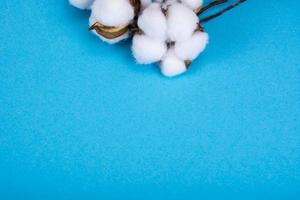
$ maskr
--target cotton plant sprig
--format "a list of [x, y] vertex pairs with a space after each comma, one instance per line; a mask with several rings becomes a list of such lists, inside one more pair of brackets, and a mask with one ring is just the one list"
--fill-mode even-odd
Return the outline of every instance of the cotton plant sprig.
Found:
[[211, 8], [228, 2], [228, 0], [215, 0], [203, 7], [203, 0], [69, 0], [72, 5], [81, 9], [91, 9], [91, 14], [89, 20], [89, 24], [90, 30], [102, 40], [111, 44], [116, 43], [127, 38], [132, 37], [132, 53], [136, 60], [140, 64], [145, 64], [160, 63], [160, 68], [163, 75], [172, 77], [186, 72], [190, 65], [205, 49], [209, 39], [208, 35], [204, 30], [202, 24], [211, 20], [219, 16], [246, 1], [247, 0], [239, 0], [235, 3], [214, 14], [200, 19], [201, 15]]

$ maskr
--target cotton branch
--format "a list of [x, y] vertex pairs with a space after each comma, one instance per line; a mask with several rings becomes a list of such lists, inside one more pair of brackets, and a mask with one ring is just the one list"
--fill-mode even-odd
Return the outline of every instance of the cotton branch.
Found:
[[196, 12], [198, 16], [199, 15], [203, 13], [209, 9], [211, 8], [222, 4], [228, 2], [228, 0], [216, 0], [212, 2], [205, 6], [201, 8]]
[[239, 0], [239, 1], [231, 5], [216, 13], [212, 15], [200, 20], [201, 23], [204, 23], [209, 21], [219, 16], [220, 16], [226, 12], [236, 7], [245, 2], [247, 1], [245, 0]]

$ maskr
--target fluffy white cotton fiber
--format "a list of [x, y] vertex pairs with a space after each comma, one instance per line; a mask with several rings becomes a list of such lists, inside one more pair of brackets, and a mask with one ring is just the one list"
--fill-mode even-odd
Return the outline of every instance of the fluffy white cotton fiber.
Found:
[[203, 0], [181, 0], [182, 3], [192, 9], [195, 10], [201, 7], [203, 3]]
[[193, 36], [188, 39], [184, 41], [178, 42], [175, 45], [175, 52], [178, 56], [180, 58], [184, 60], [193, 60], [197, 57], [198, 57], [200, 53], [204, 50], [208, 42], [208, 34], [203, 32], [199, 32], [201, 31], [194, 33]]
[[149, 64], [160, 61], [165, 54], [167, 50], [167, 46], [165, 42], [164, 41], [156, 40], [145, 35], [141, 35], [137, 34], [133, 37], [132, 51], [134, 56], [138, 63], [143, 64]]
[[148, 6], [152, 3], [152, 0], [140, 0], [142, 9], [146, 8]]
[[167, 54], [166, 55], [163, 59], [160, 66], [162, 74], [168, 77], [171, 77], [176, 76], [183, 73], [187, 70], [187, 68], [184, 61], [178, 58], [173, 49], [169, 49]]
[[171, 40], [176, 42], [177, 41], [182, 41], [188, 39], [193, 34], [196, 29], [199, 22], [199, 20], [196, 14], [190, 9], [182, 4], [176, 3], [170, 6], [169, 6], [167, 18], [168, 18], [168, 35], [170, 39]]
[[165, 16], [162, 11], [161, 6], [159, 3], [153, 3], [147, 7], [142, 13], [139, 17], [138, 22], [138, 26], [147, 36], [152, 37], [159, 40], [166, 40], [167, 34], [167, 21]]
[[97, 21], [106, 26], [117, 27], [128, 25], [134, 17], [134, 9], [132, 5], [130, 4], [129, 0], [96, 0], [92, 6], [92, 14], [91, 14], [95, 19]]

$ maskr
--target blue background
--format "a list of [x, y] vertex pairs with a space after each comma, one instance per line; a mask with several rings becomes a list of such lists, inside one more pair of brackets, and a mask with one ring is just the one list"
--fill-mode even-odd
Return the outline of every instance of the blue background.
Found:
[[135, 64], [130, 52], [130, 42], [111, 46], [101, 42], [87, 31], [88, 12], [78, 10], [69, 6], [66, 0], [0, 0], [0, 7], [0, 199], [138, 199], [300, 199], [300, 4], [298, 0], [276, 1], [263, 1], [253, 0], [225, 15], [205, 25], [211, 38], [209, 47], [193, 65], [188, 74], [172, 79], [163, 78], [155, 66], [142, 66]]

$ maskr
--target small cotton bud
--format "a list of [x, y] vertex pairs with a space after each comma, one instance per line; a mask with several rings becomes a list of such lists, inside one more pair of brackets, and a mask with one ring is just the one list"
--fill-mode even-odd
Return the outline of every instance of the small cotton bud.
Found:
[[133, 37], [132, 51], [135, 58], [138, 63], [143, 64], [149, 64], [160, 61], [163, 57], [165, 54], [167, 50], [167, 46], [165, 42], [158, 40], [156, 40], [145, 35], [141, 35], [137, 34]]
[[148, 36], [157, 39], [161, 40], [165, 40], [167, 35], [167, 23], [166, 18], [162, 11], [161, 6], [159, 3], [152, 3], [145, 9], [139, 17], [138, 21], [138, 25], [141, 30]]
[[184, 41], [178, 42], [175, 43], [175, 48], [174, 48], [176, 55], [180, 58], [184, 60], [193, 60], [197, 57], [198, 57], [201, 52], [203, 52], [206, 47], [209, 38], [207, 33], [198, 31], [200, 32], [198, 32], [194, 33], [192, 37]]
[[95, 0], [69, 0], [69, 3], [75, 7], [79, 8], [80, 9], [90, 9], [91, 6], [94, 1]]
[[187, 68], [186, 63], [182, 60], [178, 58], [173, 49], [169, 49], [166, 55], [163, 59], [160, 66], [162, 74], [168, 77], [171, 77], [179, 75], [185, 72], [186, 72]]
[[173, 41], [183, 41], [187, 39], [192, 36], [198, 25], [199, 21], [199, 19], [197, 15], [196, 15], [194, 11], [183, 5], [178, 3], [175, 3], [175, 4], [169, 7], [167, 16], [168, 22], [168, 35], [170, 40]]

